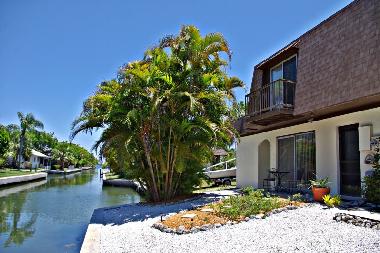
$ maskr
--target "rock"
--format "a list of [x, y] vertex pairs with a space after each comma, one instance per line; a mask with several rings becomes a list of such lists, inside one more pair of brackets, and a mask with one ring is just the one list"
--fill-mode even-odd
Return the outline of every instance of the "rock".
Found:
[[179, 226], [176, 231], [177, 234], [184, 234], [186, 230], [184, 226]]
[[336, 216], [334, 217], [337, 222], [340, 222], [342, 218], [340, 217], [342, 216]]
[[256, 215], [250, 215], [249, 218], [252, 219], [256, 219]]
[[256, 217], [258, 219], [264, 219], [265, 218], [265, 214], [259, 213], [261, 214], [257, 214]]
[[173, 229], [169, 228], [165, 228], [163, 232], [169, 233], [173, 233], [175, 231]]
[[222, 226], [222, 224], [218, 223], [217, 223], [213, 225], [217, 228], [218, 228]]
[[244, 219], [246, 222], [250, 220], [250, 218], [249, 217], [245, 217], [245, 219]]
[[194, 226], [196, 227], [192, 227], [190, 231], [192, 233], [200, 232], [198, 231], [200, 230], [198, 226]]
[[206, 225], [202, 225], [200, 228], [201, 231], [205, 231], [209, 229], [210, 229], [210, 224], [204, 224]]
[[232, 225], [232, 221], [228, 221], [227, 220], [226, 225]]

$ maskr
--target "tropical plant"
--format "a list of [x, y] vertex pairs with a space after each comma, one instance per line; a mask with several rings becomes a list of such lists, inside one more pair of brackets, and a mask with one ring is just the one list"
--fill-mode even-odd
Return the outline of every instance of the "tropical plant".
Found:
[[380, 204], [380, 138], [378, 137], [373, 139], [371, 144], [373, 148], [374, 153], [373, 160], [372, 164], [373, 170], [372, 174], [364, 177], [364, 181], [363, 194], [366, 200], [373, 203]]
[[338, 206], [341, 204], [341, 197], [338, 195], [333, 196], [333, 197], [329, 194], [325, 195], [324, 194], [323, 199], [324, 203], [329, 207], [333, 207]]
[[311, 185], [312, 187], [321, 188], [327, 188], [329, 183], [328, 178], [328, 177], [325, 178], [313, 180], [310, 180]]
[[67, 162], [71, 161], [72, 157], [72, 154], [70, 148], [70, 143], [68, 142], [62, 141], [64, 142], [59, 142], [52, 151], [53, 158], [60, 162], [62, 171], [65, 167], [65, 162]]
[[[211, 159], [212, 147], [227, 147], [236, 135], [231, 122], [226, 119], [228, 115], [228, 101], [234, 101], [233, 88], [244, 85], [239, 79], [227, 75], [225, 69], [231, 57], [231, 52], [227, 43], [221, 34], [215, 33], [202, 37], [198, 29], [193, 26], [183, 26], [178, 36], [166, 36], [157, 46], [146, 51], [144, 60], [130, 63], [121, 68], [117, 78], [100, 84], [95, 94], [85, 101], [81, 115], [73, 124], [72, 137], [81, 132], [91, 132], [100, 128], [104, 128], [102, 135], [94, 146], [107, 161], [111, 168], [124, 171], [126, 175], [139, 181], [147, 187], [150, 198], [154, 201], [167, 200], [179, 194], [189, 192], [200, 181], [203, 165]], [[221, 54], [226, 53], [227, 61]]]
[[26, 142], [26, 136], [27, 132], [38, 129], [43, 129], [43, 123], [35, 118], [33, 114], [29, 113], [25, 115], [23, 113], [19, 112], [17, 113], [20, 123], [20, 138], [19, 143], [20, 143], [19, 147], [18, 162], [20, 167], [21, 160], [26, 157], [29, 150], [27, 149]]
[[49, 133], [42, 131], [30, 131], [27, 135], [27, 140], [28, 138], [31, 148], [32, 148], [50, 156], [52, 152], [52, 150], [58, 142], [57, 138], [55, 137], [53, 133]]

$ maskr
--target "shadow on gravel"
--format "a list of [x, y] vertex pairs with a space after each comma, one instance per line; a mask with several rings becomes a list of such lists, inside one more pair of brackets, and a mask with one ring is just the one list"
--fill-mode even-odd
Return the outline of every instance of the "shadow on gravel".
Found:
[[193, 209], [206, 204], [217, 201], [217, 200], [231, 195], [236, 191], [229, 190], [221, 191], [217, 193], [206, 193], [201, 196], [187, 200], [182, 201], [174, 203], [166, 204], [160, 204], [156, 205], [141, 203], [133, 204], [129, 204], [118, 206], [103, 208], [95, 209], [91, 218], [90, 224], [115, 225], [120, 225], [129, 222], [142, 221], [148, 218], [153, 218], [167, 215], [171, 213], [175, 213], [182, 210], [186, 210]]

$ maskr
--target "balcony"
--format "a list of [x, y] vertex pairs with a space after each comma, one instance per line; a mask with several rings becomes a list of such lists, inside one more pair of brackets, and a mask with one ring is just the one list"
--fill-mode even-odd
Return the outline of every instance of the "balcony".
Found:
[[293, 113], [295, 96], [295, 89], [296, 83], [292, 81], [283, 79], [280, 79], [269, 84], [263, 86], [246, 95], [245, 99], [246, 107], [246, 114], [251, 122], [260, 125], [267, 125], [294, 118], [293, 117]]

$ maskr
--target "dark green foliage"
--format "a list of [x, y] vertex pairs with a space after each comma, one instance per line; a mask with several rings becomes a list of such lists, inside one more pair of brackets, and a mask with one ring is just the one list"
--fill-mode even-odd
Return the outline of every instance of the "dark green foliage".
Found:
[[380, 204], [380, 170], [378, 169], [376, 169], [371, 176], [365, 176], [364, 181], [365, 182], [364, 193], [365, 198], [370, 202], [378, 204]]
[[374, 170], [372, 174], [364, 177], [364, 182], [365, 184], [363, 189], [363, 193], [366, 200], [373, 203], [380, 204], [380, 138], [374, 138], [374, 139], [371, 144], [373, 148], [374, 152], [374, 157], [372, 166]]
[[0, 126], [0, 158], [4, 156], [7, 151], [8, 151], [10, 143], [10, 137], [8, 132], [6, 128], [2, 126]]

